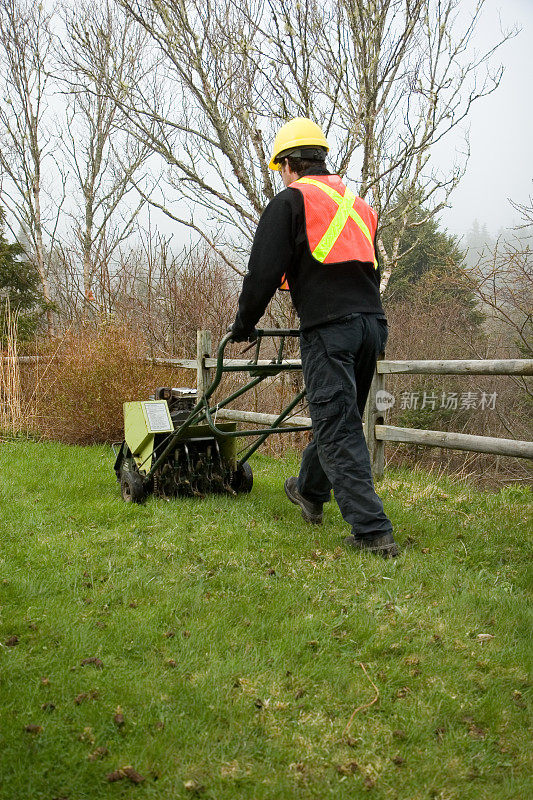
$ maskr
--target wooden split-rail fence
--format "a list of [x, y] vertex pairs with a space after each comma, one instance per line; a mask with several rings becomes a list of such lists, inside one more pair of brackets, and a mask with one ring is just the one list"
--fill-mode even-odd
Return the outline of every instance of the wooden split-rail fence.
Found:
[[[419, 445], [505, 456], [533, 459], [533, 442], [460, 433], [400, 427], [384, 424], [384, 413], [378, 399], [386, 390], [386, 375], [476, 375], [533, 376], [533, 359], [437, 360], [416, 360], [394, 361], [383, 359], [378, 361], [363, 420], [365, 435], [370, 453], [373, 472], [377, 478], [383, 475], [385, 460], [385, 443], [389, 442]], [[210, 383], [217, 360], [213, 357], [210, 331], [197, 331], [197, 358], [193, 359], [153, 358], [149, 362], [196, 370], [198, 393], [202, 394]], [[222, 420], [265, 425], [272, 425], [276, 419], [276, 415], [222, 408], [216, 415]], [[310, 418], [302, 416], [293, 416], [285, 422], [292, 427], [305, 427], [311, 424]], [[250, 363], [244, 359], [224, 359], [224, 366], [241, 366]], [[301, 369], [301, 361], [297, 359], [286, 359], [282, 363], [293, 366], [295, 370]], [[33, 357], [21, 357], [20, 361], [34, 361]], [[269, 365], [271, 361], [261, 360], [255, 363]]]
[[[395, 361], [383, 359], [378, 361], [364, 416], [364, 431], [370, 453], [373, 472], [376, 477], [381, 477], [384, 471], [386, 442], [403, 443], [505, 456], [533, 459], [533, 442], [459, 433], [398, 427], [384, 424], [384, 413], [378, 400], [386, 390], [386, 376], [395, 374], [440, 375], [476, 375], [533, 376], [533, 359], [481, 360], [417, 360]], [[158, 363], [196, 370], [198, 392], [202, 394], [211, 381], [212, 371], [218, 362], [212, 356], [211, 336], [209, 331], [197, 331], [197, 359], [153, 359]], [[223, 408], [218, 411], [218, 419], [265, 425], [273, 424], [277, 415]], [[310, 417], [294, 416], [286, 424], [294, 427], [311, 425]], [[224, 365], [242, 365], [249, 363], [242, 359], [225, 359]], [[282, 363], [293, 364], [295, 371], [301, 367], [300, 359], [287, 359]], [[265, 364], [271, 363], [266, 360], [256, 363]]]

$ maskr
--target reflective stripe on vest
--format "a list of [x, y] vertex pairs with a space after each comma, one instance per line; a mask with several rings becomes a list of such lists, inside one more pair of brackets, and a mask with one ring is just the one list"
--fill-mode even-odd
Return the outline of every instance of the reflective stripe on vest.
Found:
[[[291, 188], [298, 189], [304, 195], [307, 235], [313, 258], [323, 263], [333, 263], [354, 260], [373, 262], [376, 269], [378, 265], [374, 249], [373, 239], [377, 225], [377, 218], [374, 211], [361, 199], [355, 196], [342, 182], [338, 176], [303, 177], [291, 184]], [[320, 198], [313, 189], [318, 189], [329, 197], [338, 208], [330, 207], [326, 210], [320, 209], [326, 214], [325, 218], [320, 214], [319, 220], [311, 215], [314, 210], [313, 200]], [[353, 220], [359, 235], [354, 234], [353, 226], [347, 226], [348, 220]], [[366, 222], [356, 207], [368, 218]], [[336, 254], [329, 256], [336, 246]], [[344, 194], [340, 193], [339, 189], [344, 189]], [[309, 191], [308, 186], [314, 188]]]

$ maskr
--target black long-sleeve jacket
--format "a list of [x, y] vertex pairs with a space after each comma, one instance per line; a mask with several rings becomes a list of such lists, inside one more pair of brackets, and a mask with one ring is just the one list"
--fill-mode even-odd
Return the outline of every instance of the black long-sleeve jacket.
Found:
[[[232, 331], [237, 338], [245, 338], [251, 334], [281, 282], [282, 276], [286, 275], [293, 303], [300, 319], [300, 328], [304, 330], [328, 323], [354, 312], [384, 313], [379, 293], [380, 273], [373, 263], [351, 261], [332, 264], [323, 264], [312, 257], [307, 238], [303, 195], [300, 191], [289, 187], [279, 193], [266, 207], [258, 224], [238, 304], [238, 311]], [[329, 175], [327, 168], [306, 171], [306, 175]]]

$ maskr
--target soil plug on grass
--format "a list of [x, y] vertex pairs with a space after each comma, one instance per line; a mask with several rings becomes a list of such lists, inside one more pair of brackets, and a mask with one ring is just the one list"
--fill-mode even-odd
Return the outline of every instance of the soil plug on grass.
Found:
[[19, 637], [16, 635], [14, 635], [10, 637], [4, 643], [6, 647], [13, 647], [18, 645], [19, 643]]
[[359, 769], [359, 764], [355, 761], [351, 761], [345, 764], [340, 764], [336, 765], [336, 769], [339, 774], [345, 776], [354, 775]]
[[107, 782], [116, 782], [128, 778], [133, 784], [138, 784], [144, 781], [146, 779], [132, 767], [128, 765], [106, 775]]
[[74, 699], [74, 704], [79, 705], [86, 700], [95, 700], [99, 699], [99, 690], [95, 689], [91, 689], [89, 693], [83, 692], [77, 695]]
[[94, 762], [107, 756], [109, 752], [106, 746], [101, 746], [87, 756], [88, 761]]
[[35, 724], [29, 724], [24, 727], [24, 731], [27, 733], [35, 735], [42, 733], [43, 729], [42, 726]]
[[144, 781], [146, 779], [130, 766], [125, 766], [127, 767], [122, 768], [126, 778], [128, 778], [132, 783], [138, 784]]
[[84, 659], [80, 662], [81, 666], [91, 665], [98, 669], [102, 669], [104, 665], [100, 659], [96, 657], [89, 657]]
[[486, 735], [486, 732], [483, 728], [476, 724], [475, 720], [471, 717], [464, 717], [463, 720], [466, 725], [467, 725], [469, 734], [472, 738], [477, 739], [484, 739]]
[[124, 726], [125, 722], [124, 716], [122, 712], [121, 706], [117, 706], [116, 712], [113, 718], [115, 724], [118, 728], [122, 728]]

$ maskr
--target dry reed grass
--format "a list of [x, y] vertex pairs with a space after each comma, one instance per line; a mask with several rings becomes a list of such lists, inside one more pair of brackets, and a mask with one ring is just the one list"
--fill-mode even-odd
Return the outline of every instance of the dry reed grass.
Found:
[[2, 338], [4, 345], [0, 360], [0, 435], [15, 436], [26, 430], [27, 420], [27, 415], [23, 398], [18, 355], [17, 328], [17, 313], [12, 313], [9, 302], [6, 302], [4, 317], [4, 329], [2, 333]]

